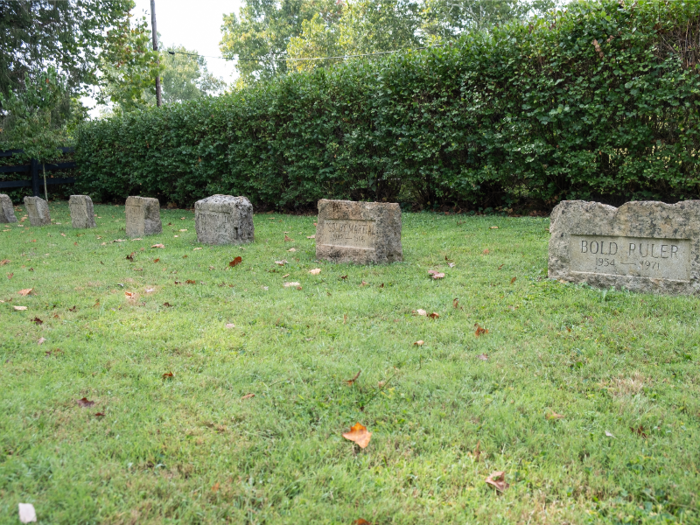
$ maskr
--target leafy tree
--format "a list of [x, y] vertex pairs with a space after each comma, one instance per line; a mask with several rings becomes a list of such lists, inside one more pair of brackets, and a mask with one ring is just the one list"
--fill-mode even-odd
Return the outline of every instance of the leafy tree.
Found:
[[[188, 50], [183, 46], [169, 46], [163, 50], [162, 61], [163, 69], [161, 75], [162, 99], [164, 103], [182, 102], [220, 93], [227, 86], [224, 81], [210, 73], [207, 68], [206, 60], [194, 51]], [[150, 105], [155, 105], [155, 96], [150, 91], [146, 98]]]
[[25, 89], [26, 80], [47, 71], [52, 67], [65, 78], [66, 96], [73, 96], [82, 89], [82, 85], [95, 83], [99, 52], [105, 42], [106, 30], [122, 19], [134, 5], [133, 0], [2, 0], [0, 4], [0, 92], [7, 97], [11, 91], [17, 93]]
[[247, 0], [238, 17], [233, 13], [224, 16], [220, 49], [225, 57], [238, 59], [237, 69], [245, 82], [257, 79], [268, 79], [287, 71], [287, 49], [290, 39], [302, 33], [304, 21], [311, 20], [315, 15], [329, 24], [338, 17], [343, 5], [336, 0]]

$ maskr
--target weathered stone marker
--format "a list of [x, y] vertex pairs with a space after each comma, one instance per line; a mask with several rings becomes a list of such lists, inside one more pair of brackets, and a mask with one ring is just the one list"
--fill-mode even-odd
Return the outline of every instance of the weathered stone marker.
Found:
[[398, 203], [373, 203], [323, 199], [318, 202], [318, 215], [316, 237], [316, 258], [337, 262], [349, 262], [362, 264], [377, 263], [386, 263], [402, 261], [401, 228], [401, 211]]
[[623, 287], [632, 291], [673, 294], [700, 294], [700, 200], [681, 202], [673, 205], [652, 201], [629, 202], [618, 208], [595, 202], [579, 201], [562, 201], [551, 213], [549, 252], [549, 277], [574, 282], [584, 282], [596, 287]]
[[126, 219], [126, 235], [130, 237], [140, 237], [150, 235], [158, 234], [162, 232], [162, 226], [160, 218], [160, 208], [158, 199], [135, 196], [131, 196], [127, 198], [125, 207]]
[[11, 223], [18, 222], [14, 212], [14, 208], [11, 200], [8, 195], [4, 194], [0, 194], [0, 223]]
[[198, 242], [212, 245], [248, 243], [254, 241], [253, 206], [246, 197], [236, 197], [218, 194], [195, 202], [195, 224]]
[[96, 227], [94, 215], [94, 209], [92, 201], [90, 197], [86, 195], [71, 195], [69, 201], [70, 214], [73, 228], [92, 228]]
[[50, 225], [51, 221], [47, 202], [39, 197], [28, 197], [24, 197], [24, 203], [32, 226], [39, 226]]

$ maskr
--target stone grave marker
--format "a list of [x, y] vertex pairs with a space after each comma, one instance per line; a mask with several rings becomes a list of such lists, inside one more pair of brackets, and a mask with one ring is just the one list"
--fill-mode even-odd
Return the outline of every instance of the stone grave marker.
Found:
[[214, 245], [248, 243], [254, 241], [253, 206], [246, 197], [239, 197], [218, 194], [195, 202], [195, 226], [199, 243]]
[[126, 235], [133, 238], [162, 233], [162, 224], [160, 218], [160, 208], [158, 199], [135, 196], [129, 196], [126, 201], [125, 209], [126, 219]]
[[401, 211], [398, 203], [373, 203], [323, 199], [318, 202], [318, 215], [316, 237], [316, 257], [334, 262], [349, 262], [361, 264], [394, 262], [402, 260], [401, 227]]
[[92, 228], [96, 227], [94, 209], [92, 201], [90, 197], [86, 195], [71, 195], [69, 199], [69, 205], [72, 224], [73, 228]]
[[679, 202], [673, 205], [652, 201], [627, 202], [619, 208], [595, 202], [579, 201], [562, 201], [551, 213], [549, 251], [549, 277], [572, 282], [584, 282], [599, 288], [619, 287], [634, 291], [670, 294], [700, 294], [700, 200]]
[[14, 212], [14, 208], [11, 200], [8, 195], [4, 194], [0, 194], [0, 223], [13, 223], [18, 222]]
[[24, 197], [24, 202], [29, 218], [31, 226], [37, 226], [50, 225], [51, 222], [48, 205], [47, 201], [39, 197]]

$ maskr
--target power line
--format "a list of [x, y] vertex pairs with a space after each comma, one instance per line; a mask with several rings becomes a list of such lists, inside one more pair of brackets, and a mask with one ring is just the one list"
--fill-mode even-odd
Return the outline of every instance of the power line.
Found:
[[395, 50], [360, 54], [343, 55], [320, 57], [312, 57], [294, 58], [282, 53], [267, 55], [259, 58], [231, 58], [216, 56], [201, 55], [194, 53], [167, 50], [170, 55], [180, 54], [205, 58], [211, 58], [229, 61], [253, 61], [257, 62], [265, 58], [283, 58], [290, 61], [305, 61], [328, 60], [343, 59], [361, 57], [385, 55], [405, 51], [416, 51], [434, 48], [443, 47], [451, 44], [438, 44], [434, 45], [415, 48], [404, 48]]

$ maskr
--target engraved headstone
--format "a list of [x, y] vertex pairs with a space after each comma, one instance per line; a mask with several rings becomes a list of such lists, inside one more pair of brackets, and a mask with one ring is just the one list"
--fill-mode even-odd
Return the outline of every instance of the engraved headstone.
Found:
[[618, 208], [596, 202], [578, 201], [563, 201], [551, 212], [549, 258], [549, 277], [572, 282], [584, 282], [596, 287], [622, 287], [633, 291], [672, 294], [700, 294], [700, 200], [679, 202], [673, 205], [652, 201], [629, 202]]
[[0, 194], [0, 223], [11, 223], [18, 222], [14, 212], [14, 208], [11, 200], [8, 195], [4, 194]]
[[158, 199], [135, 196], [131, 196], [127, 198], [125, 207], [126, 221], [126, 235], [130, 237], [142, 237], [148, 235], [158, 234], [162, 232], [162, 226], [160, 218], [160, 208]]
[[238, 197], [217, 194], [195, 202], [195, 224], [198, 242], [212, 245], [248, 243], [254, 241], [253, 206], [246, 197]]
[[71, 195], [69, 201], [70, 214], [73, 228], [92, 228], [96, 227], [94, 215], [94, 209], [92, 201], [90, 197], [86, 195]]
[[360, 202], [322, 199], [318, 203], [318, 215], [316, 237], [316, 258], [337, 262], [349, 262], [361, 264], [394, 262], [403, 260], [401, 240], [401, 212], [399, 204], [393, 203]]
[[50, 225], [51, 221], [49, 212], [48, 203], [43, 199], [39, 197], [24, 197], [24, 202], [31, 226], [37, 226]]

